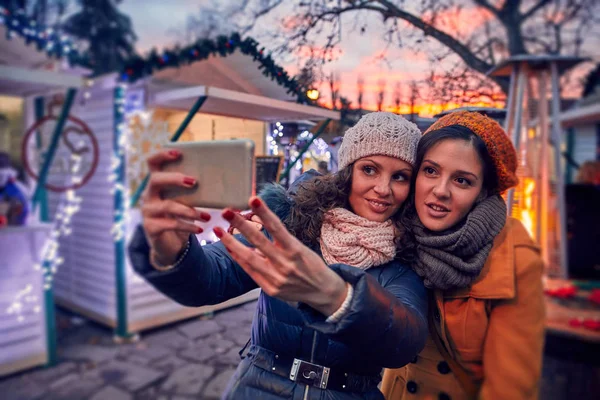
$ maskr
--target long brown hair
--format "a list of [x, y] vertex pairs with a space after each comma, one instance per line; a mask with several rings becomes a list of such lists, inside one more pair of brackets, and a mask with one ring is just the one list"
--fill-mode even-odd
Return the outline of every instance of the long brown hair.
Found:
[[416, 241], [412, 231], [412, 227], [414, 220], [418, 217], [415, 206], [415, 198], [416, 182], [424, 157], [429, 150], [437, 144], [445, 140], [462, 140], [471, 144], [477, 153], [483, 166], [483, 184], [482, 188], [488, 196], [497, 193], [498, 181], [498, 176], [485, 142], [470, 129], [460, 125], [451, 125], [430, 132], [423, 136], [418, 143], [416, 156], [415, 171], [412, 177], [411, 188], [410, 194], [405, 202], [403, 211], [400, 220], [405, 232], [397, 243], [398, 243], [402, 259], [408, 262], [412, 262], [416, 257]]
[[[320, 245], [319, 241], [324, 214], [331, 209], [339, 207], [351, 210], [349, 199], [352, 185], [353, 163], [334, 174], [318, 176], [300, 185], [294, 197], [294, 203], [288, 216], [284, 222], [289, 231], [304, 244], [314, 249]], [[397, 246], [401, 236], [403, 236], [404, 229], [400, 221], [403, 206], [391, 218], [400, 235], [395, 239]]]

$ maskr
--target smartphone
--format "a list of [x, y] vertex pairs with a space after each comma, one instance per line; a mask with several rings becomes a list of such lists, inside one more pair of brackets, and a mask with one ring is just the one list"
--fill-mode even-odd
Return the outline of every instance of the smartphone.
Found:
[[255, 145], [252, 140], [227, 140], [225, 141], [207, 141], [172, 143], [165, 144], [164, 149], [176, 149], [182, 153], [182, 157], [176, 161], [167, 163], [163, 166], [162, 171], [179, 172], [197, 179], [197, 184], [194, 188], [174, 187], [163, 192], [164, 198], [172, 198], [183, 204], [190, 206], [221, 209], [228, 207], [244, 210], [248, 208], [248, 200], [254, 193], [254, 185], [253, 181], [255, 165], [254, 158]]

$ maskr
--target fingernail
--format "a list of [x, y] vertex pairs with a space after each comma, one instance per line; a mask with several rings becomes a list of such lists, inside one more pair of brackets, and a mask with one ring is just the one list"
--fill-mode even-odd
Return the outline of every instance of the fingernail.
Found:
[[234, 218], [235, 214], [232, 210], [226, 209], [228, 210], [223, 211], [222, 216], [225, 220], [230, 221]]
[[197, 234], [199, 234], [203, 233], [203, 229], [200, 227], [198, 227], [197, 230]]
[[199, 214], [199, 218], [207, 222], [210, 221], [211, 217], [211, 215], [210, 214], [206, 212], [200, 211]]
[[255, 208], [259, 208], [261, 204], [261, 203], [260, 199], [256, 198], [251, 201], [251, 206]]
[[213, 228], [213, 231], [217, 237], [218, 239], [222, 238], [223, 234], [223, 230], [221, 228], [217, 227]]
[[183, 181], [185, 185], [189, 186], [193, 186], [196, 182], [197, 181], [193, 178], [189, 177], [184, 177]]
[[178, 157], [181, 153], [179, 151], [175, 150], [170, 150], [169, 149], [168, 154], [173, 157]]

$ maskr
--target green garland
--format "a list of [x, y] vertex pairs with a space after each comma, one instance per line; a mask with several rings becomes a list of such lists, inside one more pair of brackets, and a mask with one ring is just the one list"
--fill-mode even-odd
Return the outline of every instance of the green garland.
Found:
[[48, 57], [58, 59], [66, 59], [70, 66], [87, 66], [88, 62], [87, 55], [81, 53], [77, 50], [76, 45], [70, 37], [64, 35], [52, 28], [39, 25], [21, 9], [15, 10], [10, 9], [0, 6], [0, 25], [4, 25], [6, 29], [6, 39], [11, 40], [14, 36], [18, 36], [24, 39], [26, 45], [34, 44], [38, 51], [46, 53]]
[[[219, 36], [216, 40], [202, 39], [187, 47], [164, 51], [160, 55], [155, 49], [145, 58], [137, 55], [126, 61], [124, 66], [120, 72], [120, 80], [129, 84], [163, 69], [182, 66], [206, 59], [213, 55], [218, 55], [224, 57], [238, 50], [244, 54], [249, 55], [259, 63], [258, 67], [263, 74], [287, 89], [287, 93], [296, 96], [298, 104], [314, 104], [306, 95], [307, 88], [301, 85], [280, 66], [275, 63], [270, 54], [264, 55], [265, 49], [259, 47], [258, 42], [249, 36], [243, 40], [237, 32], [227, 36]], [[52, 29], [36, 25], [34, 21], [25, 14], [24, 10], [15, 11], [0, 7], [0, 24], [6, 26], [8, 40], [14, 35], [23, 37], [27, 44], [34, 43], [40, 51], [45, 51], [48, 56], [60, 59], [65, 57], [71, 66], [75, 65], [90, 68], [90, 62], [87, 52], [82, 54], [76, 48], [72, 40]]]
[[154, 49], [147, 57], [136, 56], [126, 61], [120, 75], [122, 81], [132, 83], [140, 79], [151, 75], [155, 72], [166, 68], [179, 67], [209, 58], [212, 54], [224, 57], [239, 49], [244, 54], [252, 56], [254, 60], [259, 62], [259, 68], [263, 74], [287, 89], [287, 93], [295, 95], [298, 103], [307, 104], [312, 104], [311, 100], [306, 97], [306, 88], [302, 86], [281, 67], [275, 63], [270, 55], [264, 55], [264, 48], [259, 49], [257, 41], [249, 37], [242, 39], [238, 33], [234, 33], [229, 36], [219, 36], [216, 40], [202, 39], [188, 46], [171, 50], [166, 50], [160, 54]]

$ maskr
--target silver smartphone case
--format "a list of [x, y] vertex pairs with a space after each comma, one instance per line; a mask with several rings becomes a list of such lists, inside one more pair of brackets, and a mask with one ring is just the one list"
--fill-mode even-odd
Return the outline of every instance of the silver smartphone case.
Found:
[[163, 193], [164, 198], [174, 198], [178, 201], [189, 206], [221, 209], [227, 207], [231, 207], [243, 210], [248, 208], [248, 200], [253, 194], [254, 158], [254, 142], [250, 140], [229, 140], [225, 141], [209, 141], [170, 143], [164, 146], [167, 149], [178, 149], [182, 154], [180, 160], [164, 165], [163, 171], [179, 172], [195, 178], [198, 183], [194, 188], [188, 188], [178, 187], [170, 189]]

